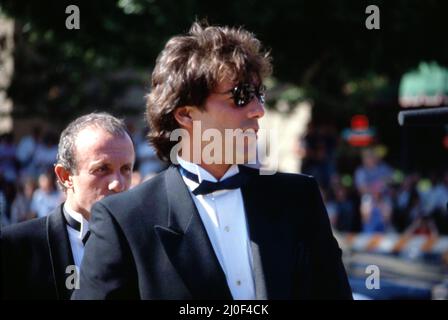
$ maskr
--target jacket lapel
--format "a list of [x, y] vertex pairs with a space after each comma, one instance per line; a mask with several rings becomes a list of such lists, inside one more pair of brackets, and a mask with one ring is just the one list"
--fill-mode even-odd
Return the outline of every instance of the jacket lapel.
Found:
[[256, 299], [286, 299], [291, 298], [293, 294], [294, 270], [297, 266], [295, 264], [299, 246], [296, 238], [297, 230], [293, 230], [291, 224], [288, 220], [283, 218], [287, 215], [285, 204], [274, 203], [273, 199], [280, 199], [276, 194], [277, 191], [273, 189], [269, 183], [270, 177], [265, 177], [265, 179], [260, 179], [259, 175], [253, 170], [248, 170], [243, 168], [249, 176], [247, 184], [242, 187], [242, 191], [247, 219], [253, 259], [256, 291]]
[[162, 226], [158, 225], [154, 227], [164, 248], [172, 263], [190, 291], [194, 299], [231, 299], [232, 297], [226, 281], [225, 275], [220, 265], [199, 214], [191, 196], [181, 176], [176, 167], [172, 166], [166, 172], [165, 178], [168, 198], [169, 211], [168, 226]]
[[58, 299], [70, 299], [72, 290], [68, 289], [65, 283], [67, 275], [66, 270], [67, 266], [71, 265], [75, 265], [74, 261], [64, 218], [63, 217], [63, 203], [57, 209], [47, 216], [47, 235], [48, 243], [56, 289], [58, 295]]
[[258, 244], [250, 238], [251, 249], [253, 261], [253, 268], [255, 284], [255, 292], [257, 300], [267, 300], [268, 298], [265, 277]]

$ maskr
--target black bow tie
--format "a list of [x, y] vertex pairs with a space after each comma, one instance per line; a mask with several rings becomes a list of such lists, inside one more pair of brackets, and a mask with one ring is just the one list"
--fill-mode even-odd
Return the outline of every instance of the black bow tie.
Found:
[[[64, 210], [63, 209], [65, 219], [67, 224], [68, 225], [79, 232], [81, 232], [81, 223], [75, 219], [69, 214]], [[90, 235], [90, 231], [87, 231], [82, 240], [84, 246]]]
[[[217, 182], [213, 182], [205, 180], [202, 181], [197, 188], [192, 191], [194, 195], [203, 195], [211, 193], [216, 191], [223, 190], [237, 189], [244, 185], [246, 181], [246, 177], [240, 172], [222, 181]], [[181, 167], [180, 168], [181, 174], [193, 181], [199, 183], [199, 179], [197, 175], [190, 172]]]

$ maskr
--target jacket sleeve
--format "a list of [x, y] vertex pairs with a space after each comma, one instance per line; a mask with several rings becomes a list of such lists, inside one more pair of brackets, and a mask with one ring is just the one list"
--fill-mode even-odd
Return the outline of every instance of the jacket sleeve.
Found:
[[312, 198], [313, 213], [313, 217], [311, 217], [312, 231], [311, 239], [313, 256], [313, 266], [314, 283], [312, 297], [316, 299], [352, 299], [352, 294], [345, 269], [342, 260], [342, 251], [333, 235], [327, 212], [325, 207], [316, 181], [312, 179], [310, 200]]
[[92, 207], [92, 211], [90, 225], [90, 237], [86, 244], [84, 255], [80, 269], [80, 279], [78, 289], [74, 290], [72, 297], [73, 300], [92, 300], [115, 299], [139, 299], [136, 270], [129, 245], [119, 225], [107, 208], [100, 201]]

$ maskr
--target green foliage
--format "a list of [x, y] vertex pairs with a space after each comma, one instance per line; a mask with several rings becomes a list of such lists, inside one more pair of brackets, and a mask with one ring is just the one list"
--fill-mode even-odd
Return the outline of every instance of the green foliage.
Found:
[[[132, 68], [146, 73], [142, 80], [146, 80], [158, 54], [169, 37], [186, 31], [194, 20], [206, 18], [211, 24], [242, 25], [256, 34], [271, 52], [274, 59], [274, 76], [280, 81], [294, 84], [298, 88], [284, 92], [283, 96], [290, 100], [306, 97], [311, 98], [319, 109], [329, 111], [329, 116], [361, 111], [374, 102], [379, 94], [395, 89], [401, 75], [422, 60], [435, 61], [448, 66], [448, 48], [446, 38], [446, 14], [448, 10], [448, 2], [440, 0], [420, 1], [416, 0], [374, 1], [259, 0], [214, 2], [207, 0], [180, 0], [172, 1], [152, 0], [84, 1], [48, 0], [32, 1], [4, 0], [2, 11], [17, 21], [16, 72], [14, 81], [9, 93], [14, 100], [17, 113], [35, 112], [53, 116], [55, 111], [65, 114], [80, 112], [80, 103], [86, 108], [113, 103], [108, 95], [116, 93], [109, 87], [113, 82], [107, 80], [107, 74], [119, 69]], [[367, 30], [365, 26], [365, 7], [374, 3], [380, 7], [381, 30]], [[65, 9], [71, 3], [80, 7], [81, 30], [66, 30], [65, 25]], [[95, 91], [86, 94], [85, 83], [98, 79], [106, 82]], [[395, 95], [385, 94], [395, 104]]]

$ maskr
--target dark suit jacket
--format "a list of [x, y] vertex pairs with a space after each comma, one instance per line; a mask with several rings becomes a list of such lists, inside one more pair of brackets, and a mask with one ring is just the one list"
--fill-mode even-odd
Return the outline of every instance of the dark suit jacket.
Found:
[[[218, 261], [192, 198], [176, 167], [172, 166], [156, 177], [129, 191], [108, 197], [94, 205], [90, 224], [91, 236], [87, 244], [81, 268], [80, 289], [74, 291], [73, 299], [111, 299], [115, 298], [168, 299], [232, 299], [224, 273]], [[333, 236], [317, 184], [313, 178], [301, 175], [277, 173], [271, 176], [260, 176], [257, 170], [239, 166], [249, 177], [247, 185], [241, 188], [246, 212], [254, 265], [255, 282], [257, 299], [351, 299], [351, 293], [344, 267], [341, 261], [341, 252]]]
[[2, 228], [1, 233], [1, 275], [2, 279], [1, 283], [3, 299], [69, 299], [72, 291], [67, 289], [65, 284], [67, 276], [71, 275], [66, 273], [66, 267], [74, 264], [71, 248], [61, 205], [46, 217], [39, 218]]

